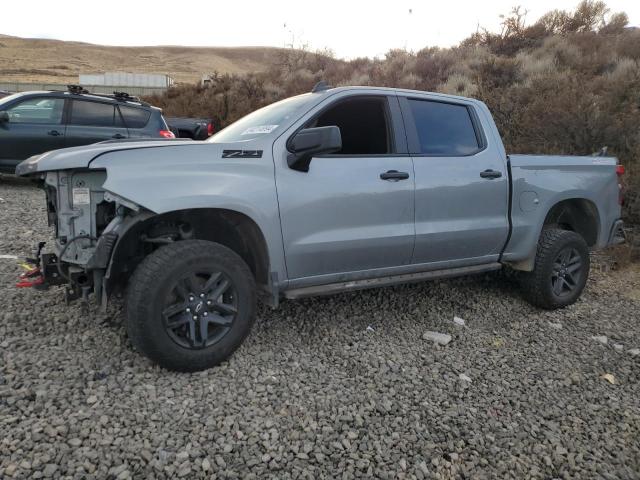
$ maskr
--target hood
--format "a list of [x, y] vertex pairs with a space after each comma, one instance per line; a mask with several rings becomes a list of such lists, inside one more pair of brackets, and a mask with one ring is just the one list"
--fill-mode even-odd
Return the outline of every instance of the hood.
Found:
[[22, 162], [16, 167], [16, 176], [26, 176], [49, 171], [82, 168], [89, 168], [91, 162], [105, 153], [120, 151], [151, 148], [181, 147], [195, 144], [202, 145], [203, 142], [184, 140], [164, 140], [142, 141], [136, 140], [135, 141], [104, 142], [83, 146], [60, 149], [33, 156]]

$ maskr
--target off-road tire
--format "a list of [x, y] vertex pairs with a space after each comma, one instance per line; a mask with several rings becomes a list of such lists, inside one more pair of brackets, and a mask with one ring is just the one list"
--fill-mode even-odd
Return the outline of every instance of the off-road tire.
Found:
[[[225, 246], [213, 242], [200, 240], [189, 240], [172, 243], [160, 248], [145, 258], [136, 269], [129, 282], [125, 303], [125, 323], [129, 338], [134, 347], [159, 365], [170, 370], [189, 372], [203, 370], [217, 365], [229, 357], [240, 345], [249, 333], [255, 317], [256, 307], [256, 290], [254, 278], [249, 268], [240, 256]], [[226, 332], [216, 343], [205, 347], [204, 341], [198, 349], [186, 348], [175, 341], [165, 319], [166, 303], [169, 297], [176, 299], [174, 285], [180, 279], [198, 275], [209, 270], [221, 272], [233, 287], [236, 312], [229, 327], [224, 327]]]
[[[520, 277], [522, 287], [525, 298], [533, 305], [547, 310], [562, 308], [572, 304], [579, 298], [587, 282], [590, 265], [588, 246], [582, 236], [572, 231], [553, 228], [544, 228], [538, 243], [533, 272], [523, 272]], [[579, 257], [581, 264], [580, 275], [576, 277], [575, 285], [572, 290], [559, 295], [554, 292], [553, 278], [557, 279], [557, 270], [562, 268], [558, 262], [559, 256], [567, 251], [572, 252], [575, 257]]]

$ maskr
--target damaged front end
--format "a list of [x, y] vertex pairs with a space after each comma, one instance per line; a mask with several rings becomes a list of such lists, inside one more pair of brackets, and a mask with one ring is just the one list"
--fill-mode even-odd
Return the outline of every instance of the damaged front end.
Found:
[[43, 253], [44, 243], [39, 243], [36, 258], [26, 260], [26, 269], [16, 286], [44, 289], [54, 285], [66, 285], [66, 301], [72, 301], [79, 298], [87, 299], [93, 293], [98, 303], [106, 304], [105, 278], [114, 248], [123, 229], [138, 215], [145, 216], [138, 206], [107, 191], [102, 186], [106, 179], [106, 172], [101, 170], [61, 170], [46, 172], [43, 176], [47, 207], [48, 223], [54, 230], [55, 244], [52, 252]]

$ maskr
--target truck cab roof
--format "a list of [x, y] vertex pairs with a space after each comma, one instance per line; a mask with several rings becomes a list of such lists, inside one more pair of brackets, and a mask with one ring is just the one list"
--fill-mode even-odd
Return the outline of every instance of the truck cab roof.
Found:
[[444, 101], [448, 100], [455, 101], [464, 101], [472, 103], [482, 103], [481, 101], [473, 98], [449, 94], [411, 89], [371, 86], [364, 85], [362, 86], [349, 86], [329, 87], [319, 90], [310, 92], [312, 93], [320, 95], [332, 94], [350, 91], [356, 93], [362, 91], [376, 91], [390, 93], [394, 93], [413, 94], [419, 96], [426, 96], [439, 97]]

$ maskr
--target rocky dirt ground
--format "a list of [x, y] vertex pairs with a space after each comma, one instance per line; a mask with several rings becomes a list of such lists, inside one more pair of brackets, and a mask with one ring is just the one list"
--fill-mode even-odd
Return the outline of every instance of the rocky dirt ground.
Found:
[[[252, 334], [232, 359], [221, 367], [197, 374], [175, 374], [160, 369], [130, 349], [116, 304], [105, 315], [81, 303], [66, 307], [59, 289], [42, 293], [12, 288], [17, 269], [14, 260], [0, 258], [0, 478], [546, 478], [640, 478], [640, 270], [637, 265], [609, 273], [596, 268], [581, 300], [571, 308], [554, 312], [536, 310], [521, 300], [516, 286], [495, 275], [398, 287], [285, 303], [279, 310], [262, 309]], [[42, 193], [24, 182], [4, 177], [0, 181], [0, 255], [26, 255], [35, 241], [48, 237]], [[423, 338], [428, 330], [452, 335], [450, 343], [443, 347]]]

